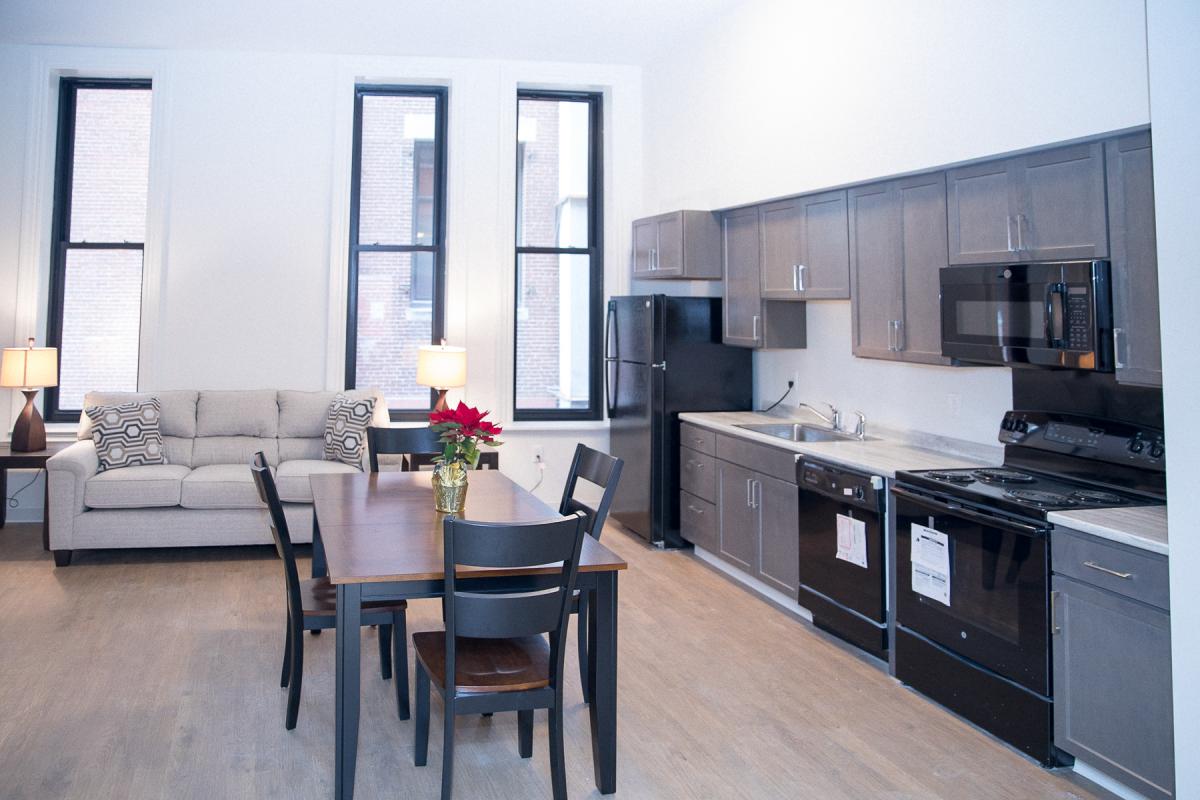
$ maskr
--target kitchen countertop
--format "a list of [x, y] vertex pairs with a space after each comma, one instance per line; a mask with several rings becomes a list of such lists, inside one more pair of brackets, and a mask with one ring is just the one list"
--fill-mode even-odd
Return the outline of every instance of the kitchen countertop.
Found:
[[851, 440], [826, 442], [795, 442], [737, 427], [741, 424], [752, 424], [797, 422], [818, 427], [829, 427], [814, 417], [801, 410], [799, 413], [769, 414], [758, 412], [685, 412], [680, 414], [680, 420], [725, 434], [819, 458], [844, 467], [862, 470], [893, 479], [897, 471], [932, 469], [973, 468], [1000, 465], [1003, 460], [1003, 450], [999, 446], [990, 447], [933, 435], [868, 427], [868, 436], [876, 438], [865, 441]]
[[1102, 538], [1163, 555], [1168, 555], [1167, 506], [1128, 507], [1051, 512], [1047, 517], [1048, 521]]

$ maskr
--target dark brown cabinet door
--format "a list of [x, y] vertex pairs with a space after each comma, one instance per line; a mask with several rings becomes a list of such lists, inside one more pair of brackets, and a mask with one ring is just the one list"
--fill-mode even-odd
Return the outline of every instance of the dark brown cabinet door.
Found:
[[729, 463], [719, 462], [719, 555], [740, 569], [753, 575], [758, 573], [758, 551], [760, 534], [759, 523], [760, 519], [756, 502], [754, 481], [757, 476], [755, 472]]
[[1011, 172], [1012, 160], [1008, 159], [954, 169], [947, 172], [949, 263], [956, 264], [1005, 263], [1020, 260], [1012, 210], [1016, 203]]
[[755, 479], [754, 492], [759, 511], [761, 532], [758, 577], [766, 583], [795, 599], [798, 590], [799, 570], [799, 491], [797, 485], [757, 473]]
[[684, 273], [684, 237], [682, 212], [657, 218], [657, 248], [655, 269], [656, 277], [682, 277]]
[[846, 299], [850, 296], [847, 205], [846, 191], [839, 191], [803, 196], [762, 206], [762, 297], [770, 299]]
[[760, 291], [760, 232], [758, 207], [728, 212], [723, 219], [723, 236], [724, 304], [724, 343], [732, 345], [755, 347], [760, 344], [763, 330]]
[[718, 530], [719, 522], [716, 518], [716, 507], [711, 503], [701, 499], [683, 490], [680, 495], [680, 531], [683, 538], [697, 547], [714, 554], [719, 552], [719, 535]]
[[1025, 155], [1015, 160], [1019, 207], [1014, 210], [1017, 247], [1022, 260], [1037, 261], [1105, 258], [1108, 252], [1103, 144], [1096, 142]]
[[897, 186], [902, 234], [904, 312], [894, 335], [898, 350], [906, 361], [922, 363], [949, 364], [941, 352], [940, 270], [948, 265], [946, 230], [946, 193], [944, 173], [935, 173], [899, 180]]
[[899, 195], [894, 181], [851, 189], [848, 195], [852, 292], [852, 322], [853, 352], [857, 357], [896, 359], [895, 338], [896, 322], [903, 318], [903, 255], [901, 251], [902, 235]]
[[1162, 386], [1158, 275], [1157, 270], [1151, 141], [1149, 131], [1119, 138], [1106, 143], [1109, 216], [1114, 312], [1114, 346], [1116, 358], [1116, 379], [1121, 382], [1152, 386]]
[[658, 228], [653, 219], [635, 221], [633, 225], [633, 264], [632, 273], [633, 277], [642, 279], [654, 277], [655, 259], [658, 247], [657, 236]]

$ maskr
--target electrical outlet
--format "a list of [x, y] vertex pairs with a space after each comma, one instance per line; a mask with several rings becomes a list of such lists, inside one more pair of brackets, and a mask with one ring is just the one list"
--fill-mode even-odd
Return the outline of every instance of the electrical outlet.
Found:
[[544, 450], [543, 446], [535, 446], [533, 450], [533, 454], [532, 459], [535, 463], [540, 463], [544, 462]]

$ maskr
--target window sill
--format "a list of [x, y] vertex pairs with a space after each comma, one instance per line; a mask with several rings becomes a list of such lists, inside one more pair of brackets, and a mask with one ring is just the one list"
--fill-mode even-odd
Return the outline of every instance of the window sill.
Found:
[[610, 427], [607, 420], [563, 420], [559, 421], [543, 420], [512, 421], [502, 426], [506, 432], [558, 431], [556, 432], [573, 431], [606, 430]]

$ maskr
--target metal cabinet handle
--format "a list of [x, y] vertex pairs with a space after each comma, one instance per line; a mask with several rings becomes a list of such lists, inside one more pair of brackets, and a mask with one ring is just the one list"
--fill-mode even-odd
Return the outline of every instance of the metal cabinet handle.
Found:
[[656, 248], [650, 248], [649, 253], [649, 270], [652, 271], [657, 270], [657, 252]]
[[896, 351], [903, 351], [905, 347], [903, 325], [903, 320], [894, 320], [896, 345], [895, 347]]
[[1121, 579], [1130, 579], [1133, 577], [1133, 573], [1127, 572], [1121, 572], [1102, 566], [1091, 561], [1083, 561], [1084, 566], [1101, 572]]
[[1058, 624], [1057, 611], [1057, 600], [1059, 593], [1058, 591], [1050, 591], [1050, 610], [1051, 636], [1061, 634], [1061, 629]]
[[759, 508], [761, 495], [761, 482], [757, 480], [751, 480], [751, 508], [755, 509]]
[[1008, 215], [1006, 219], [1007, 251], [1014, 252], [1012, 236], [1012, 225], [1013, 219], [1012, 215]]
[[1023, 251], [1024, 249], [1022, 227], [1022, 223], [1025, 219], [1025, 215], [1019, 213], [1016, 217], [1017, 239], [1017, 251]]
[[752, 320], [752, 339], [757, 342], [759, 339], [759, 330], [760, 315], [753, 315]]
[[1127, 365], [1122, 357], [1122, 346], [1126, 341], [1126, 333], [1124, 328], [1113, 328], [1113, 344], [1114, 366], [1117, 369], [1124, 369]]
[[805, 276], [807, 267], [803, 264], [794, 265], [794, 291], [801, 292], [806, 291]]
[[888, 320], [888, 351], [895, 351], [894, 336], [894, 320]]
[[793, 292], [800, 292], [799, 280], [800, 282], [799, 271], [799, 265], [794, 263], [793, 268]]
[[693, 440], [695, 444], [700, 445], [704, 444], [704, 439], [700, 437], [693, 437]]
[[689, 503], [687, 507], [689, 511], [690, 511], [696, 514], [702, 515], [704, 514], [704, 510], [696, 507]]
[[753, 508], [752, 501], [752, 480], [748, 478], [746, 481], [746, 503], [748, 508]]

